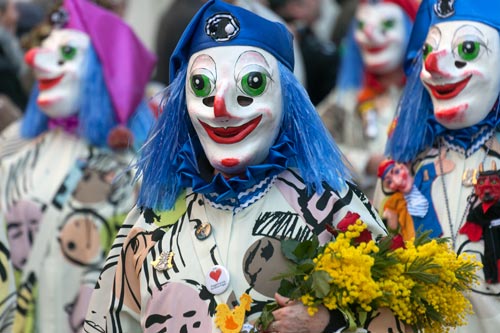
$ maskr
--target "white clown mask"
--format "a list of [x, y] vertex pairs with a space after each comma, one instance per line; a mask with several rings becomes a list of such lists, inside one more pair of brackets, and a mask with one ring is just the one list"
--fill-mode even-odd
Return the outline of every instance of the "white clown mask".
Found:
[[243, 173], [246, 167], [259, 164], [265, 160], [278, 134], [282, 118], [282, 98], [279, 73], [277, 60], [269, 53], [259, 48], [243, 46], [229, 46], [205, 49], [192, 55], [189, 62], [186, 84], [186, 95], [188, 112], [208, 159], [215, 170], [226, 175], [235, 175]]
[[432, 100], [436, 120], [445, 127], [451, 129], [460, 129], [472, 126], [483, 120], [491, 110], [500, 92], [500, 63], [498, 56], [500, 49], [500, 40], [498, 31], [491, 27], [478, 22], [468, 21], [454, 21], [436, 24], [429, 31], [424, 47], [424, 62], [420, 77]]
[[90, 38], [84, 33], [76, 30], [66, 29], [55, 29], [51, 33], [43, 42], [40, 48], [35, 48], [28, 51], [25, 57], [26, 62], [33, 68], [34, 75], [38, 82], [39, 94], [36, 102], [39, 108], [50, 118], [64, 118], [78, 113], [83, 75], [85, 70], [85, 61], [88, 49], [90, 45]]
[[407, 33], [404, 21], [404, 11], [398, 5], [391, 3], [380, 3], [374, 4], [363, 3], [359, 4], [355, 14], [357, 25], [354, 35], [355, 40], [359, 47], [364, 65], [368, 71], [377, 74], [383, 74], [394, 70], [401, 66], [406, 47]]

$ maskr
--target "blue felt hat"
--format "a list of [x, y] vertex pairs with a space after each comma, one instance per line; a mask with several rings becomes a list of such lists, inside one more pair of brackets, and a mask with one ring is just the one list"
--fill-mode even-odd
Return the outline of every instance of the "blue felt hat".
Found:
[[294, 67], [293, 38], [291, 34], [283, 24], [267, 20], [251, 12], [240, 7], [231, 5], [219, 0], [209, 0], [195, 15], [182, 35], [170, 60], [170, 82], [172, 82], [178, 70], [189, 61], [191, 55], [204, 49], [220, 46], [232, 46], [239, 45], [259, 47], [270, 53], [292, 71]]
[[429, 28], [432, 26], [442, 22], [463, 20], [480, 22], [496, 29], [500, 32], [500, 1], [496, 0], [422, 0], [412, 32], [406, 55], [405, 68], [408, 74], [411, 64], [424, 44]]

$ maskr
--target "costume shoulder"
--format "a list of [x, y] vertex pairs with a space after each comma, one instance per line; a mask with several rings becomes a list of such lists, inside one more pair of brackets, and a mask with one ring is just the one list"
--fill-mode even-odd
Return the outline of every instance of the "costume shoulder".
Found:
[[[128, 214], [113, 244], [92, 296], [84, 325], [86, 332], [104, 332], [106, 327], [117, 327], [117, 319], [120, 327], [124, 332], [136, 332], [141, 331], [139, 320], [141, 310], [140, 306], [141, 288], [140, 273], [146, 263], [149, 251], [176, 222], [186, 212], [185, 197], [184, 192], [176, 202], [174, 208], [168, 211], [156, 211], [152, 209], [135, 206]], [[116, 318], [116, 313], [120, 313], [120, 318]]]
[[368, 226], [371, 232], [375, 235], [379, 235], [386, 234], [386, 229], [380, 217], [364, 193], [354, 184], [346, 182], [344, 188], [340, 191], [333, 190], [328, 184], [324, 183], [324, 191], [320, 193], [315, 192], [307, 188], [302, 178], [296, 170], [290, 169], [279, 175], [276, 184], [279, 190], [288, 202], [304, 219], [308, 224], [314, 228], [318, 226], [322, 227], [326, 227], [326, 225], [335, 226], [349, 213], [357, 213], [360, 217]]

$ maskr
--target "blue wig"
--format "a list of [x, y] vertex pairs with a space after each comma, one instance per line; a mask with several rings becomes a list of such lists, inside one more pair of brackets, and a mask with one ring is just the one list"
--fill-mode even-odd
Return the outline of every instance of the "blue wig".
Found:
[[[90, 45], [84, 65], [86, 69], [84, 75], [80, 94], [81, 98], [79, 112], [79, 123], [78, 134], [87, 140], [90, 144], [101, 147], [106, 147], [108, 135], [111, 129], [117, 125], [117, 121], [112, 104], [104, 78], [104, 74], [101, 63], [92, 45]], [[28, 138], [32, 138], [37, 136], [48, 130], [48, 118], [35, 103], [39, 93], [37, 86], [35, 85], [30, 98], [21, 127], [21, 136]], [[134, 135], [135, 141], [134, 147], [137, 148], [144, 142], [147, 132], [154, 120], [154, 117], [151, 111], [144, 101], [138, 107], [134, 116], [129, 119], [129, 125]]]
[[[189, 143], [192, 147], [199, 145], [199, 140], [191, 123], [187, 110], [185, 93], [186, 63], [179, 69], [178, 74], [167, 89], [162, 107], [163, 111], [156, 124], [151, 131], [148, 139], [142, 150], [141, 156], [137, 164], [138, 170], [137, 177], [142, 177], [142, 184], [138, 200], [138, 205], [163, 210], [172, 209], [177, 198], [184, 189], [180, 183], [177, 171], [179, 165], [176, 157], [185, 143]], [[345, 188], [345, 182], [352, 179], [350, 172], [341, 153], [319, 117], [306, 92], [289, 69], [280, 62], [279, 67], [283, 97], [284, 114], [281, 129], [295, 144], [294, 148], [297, 152], [293, 165], [298, 169], [308, 188], [319, 193], [323, 192], [323, 182], [327, 183], [335, 190], [339, 191]], [[192, 161], [195, 166], [197, 161]]]
[[398, 105], [396, 116], [397, 124], [393, 132], [389, 136], [386, 146], [386, 154], [396, 161], [404, 163], [413, 161], [417, 155], [432, 144], [434, 140], [434, 136], [428, 125], [428, 120], [433, 114], [432, 102], [420, 79], [420, 74], [423, 63], [423, 52], [419, 51], [407, 75], [407, 81]]

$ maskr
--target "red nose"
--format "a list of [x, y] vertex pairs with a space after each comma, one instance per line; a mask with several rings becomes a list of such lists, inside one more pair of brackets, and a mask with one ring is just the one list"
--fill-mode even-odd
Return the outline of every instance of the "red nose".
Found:
[[434, 74], [439, 74], [443, 75], [444, 74], [440, 68], [438, 63], [439, 59], [442, 55], [443, 54], [439, 52], [435, 52], [428, 55], [424, 63], [425, 68], [429, 73]]
[[38, 53], [38, 48], [33, 48], [31, 49], [25, 53], [24, 58], [25, 62], [30, 66], [33, 67], [36, 54]]
[[227, 111], [224, 98], [223, 96], [216, 95], [214, 101], [214, 113], [215, 117], [230, 117], [230, 115]]

